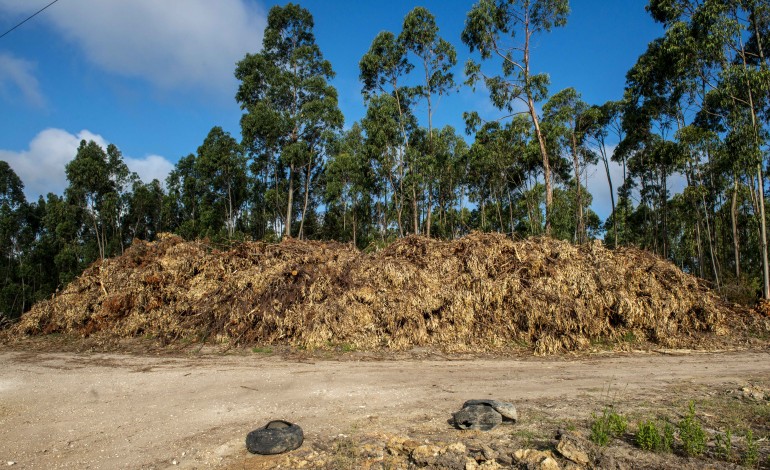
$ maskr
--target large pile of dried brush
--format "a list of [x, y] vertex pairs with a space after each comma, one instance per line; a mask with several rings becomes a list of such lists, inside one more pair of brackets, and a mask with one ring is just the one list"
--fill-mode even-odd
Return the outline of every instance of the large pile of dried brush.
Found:
[[702, 347], [723, 343], [751, 314], [723, 302], [696, 278], [686, 274], [670, 263], [643, 251], [629, 248], [607, 250], [598, 242], [579, 246], [546, 238], [515, 241], [498, 234], [475, 233], [453, 242], [407, 237], [380, 251], [368, 255], [343, 244], [288, 240], [278, 244], [244, 243], [220, 252], [201, 242], [187, 242], [169, 234], [152, 243], [137, 241], [122, 256], [94, 264], [53, 299], [39, 303], [14, 326], [11, 334], [26, 335], [58, 332], [119, 338], [147, 336], [169, 343], [181, 340], [214, 341], [236, 344], [286, 344], [318, 349], [343, 344], [358, 348], [403, 350], [415, 346], [427, 346], [449, 351], [487, 351], [525, 344], [538, 353], [587, 349], [596, 344], [622, 344], [632, 339], [668, 347]]

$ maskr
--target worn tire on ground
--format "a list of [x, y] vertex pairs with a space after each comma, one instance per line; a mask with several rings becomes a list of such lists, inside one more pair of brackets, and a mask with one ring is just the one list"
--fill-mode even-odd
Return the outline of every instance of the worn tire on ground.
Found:
[[502, 423], [502, 415], [490, 406], [485, 404], [480, 404], [476, 405], [470, 405], [453, 414], [455, 425], [460, 429], [478, 430], [487, 431], [492, 429]]
[[298, 425], [280, 420], [276, 420], [270, 422], [263, 427], [250, 432], [246, 438], [246, 444], [248, 451], [255, 454], [268, 455], [278, 454], [299, 448], [302, 445], [304, 438], [302, 429]]
[[482, 399], [480, 400], [468, 400], [463, 404], [463, 408], [473, 405], [486, 405], [490, 406], [502, 415], [503, 421], [509, 421], [516, 422], [518, 418], [515, 406], [511, 403], [488, 399]]

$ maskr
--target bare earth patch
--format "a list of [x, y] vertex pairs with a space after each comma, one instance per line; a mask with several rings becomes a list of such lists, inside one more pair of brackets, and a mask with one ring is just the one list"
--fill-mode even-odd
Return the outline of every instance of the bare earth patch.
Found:
[[[475, 462], [495, 468], [516, 466], [515, 450], [530, 448], [552, 453], [563, 469], [570, 463], [556, 449], [559, 429], [587, 441], [592, 414], [610, 405], [629, 418], [629, 432], [603, 449], [588, 444], [589, 466], [615, 466], [621, 468], [730, 468], [727, 462], [714, 459], [713, 442], [702, 459], [640, 451], [632, 442], [637, 420], [665, 416], [675, 422], [686, 412], [688, 401], [694, 400], [700, 421], [710, 437], [729, 426], [739, 435], [741, 426], [752, 426], [757, 439], [760, 467], [767, 468], [770, 449], [770, 391], [765, 398], [762, 390], [770, 390], [770, 351], [699, 353], [677, 351], [600, 354], [552, 358], [479, 358], [420, 355], [372, 359], [358, 353], [340, 353], [328, 358], [301, 358], [240, 351], [231, 355], [208, 354], [182, 357], [135, 355], [30, 352], [5, 348], [0, 351], [0, 464], [15, 462], [11, 468], [300, 468], [450, 468]], [[519, 409], [519, 423], [500, 426], [487, 433], [455, 430], [447, 421], [466, 399], [493, 398], [514, 403]], [[306, 439], [303, 447], [286, 455], [270, 457], [248, 455], [244, 445], [245, 434], [272, 419], [283, 419], [302, 425]], [[744, 444], [736, 437], [736, 451]]]

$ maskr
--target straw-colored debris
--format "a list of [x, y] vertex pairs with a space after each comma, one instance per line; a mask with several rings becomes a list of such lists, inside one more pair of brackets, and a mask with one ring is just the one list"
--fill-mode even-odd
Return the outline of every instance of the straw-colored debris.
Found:
[[743, 310], [723, 302], [694, 277], [684, 273], [670, 263], [643, 251], [629, 248], [607, 250], [598, 242], [581, 246], [545, 238], [514, 241], [497, 234], [474, 233], [456, 241], [441, 241], [408, 236], [377, 253], [365, 254], [343, 244], [287, 240], [279, 244], [243, 243], [228, 251], [213, 250], [202, 242], [187, 242], [169, 234], [152, 243], [136, 241], [124, 255], [93, 265], [53, 299], [39, 303], [16, 324], [13, 334], [71, 333], [119, 338], [149, 336], [167, 343], [192, 340], [236, 344], [285, 344], [315, 348], [346, 344], [362, 349], [407, 349], [414, 346], [428, 346], [450, 351], [488, 351], [519, 345], [530, 345], [538, 353], [588, 349], [594, 344], [625, 344], [630, 339], [671, 347], [704, 347], [721, 342], [750, 315]]

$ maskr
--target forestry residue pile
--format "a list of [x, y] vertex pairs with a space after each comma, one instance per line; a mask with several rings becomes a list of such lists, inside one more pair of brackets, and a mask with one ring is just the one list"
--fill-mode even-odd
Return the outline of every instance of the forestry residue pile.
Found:
[[203, 242], [187, 242], [169, 234], [152, 243], [137, 241], [122, 256], [93, 265], [54, 298], [37, 304], [11, 331], [15, 335], [69, 333], [109, 338], [152, 337], [167, 343], [192, 340], [233, 344], [285, 344], [317, 349], [345, 345], [358, 348], [403, 350], [415, 346], [428, 346], [450, 351], [476, 351], [528, 345], [539, 353], [586, 349], [596, 344], [646, 341], [666, 347], [708, 347], [743, 326], [748, 314], [723, 302], [697, 280], [666, 261], [636, 249], [607, 250], [598, 242], [581, 246], [545, 238], [513, 241], [501, 235], [474, 233], [456, 241], [440, 241], [417, 237], [405, 238], [380, 251], [366, 255], [344, 244], [286, 240], [279, 244], [243, 243], [227, 251], [214, 250]]

